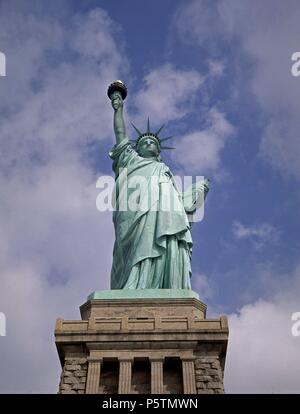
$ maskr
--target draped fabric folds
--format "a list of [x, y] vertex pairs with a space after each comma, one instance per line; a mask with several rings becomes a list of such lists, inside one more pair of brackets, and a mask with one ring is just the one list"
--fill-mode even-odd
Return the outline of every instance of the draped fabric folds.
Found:
[[[113, 220], [115, 228], [115, 239], [111, 277], [111, 289], [150, 289], [154, 288], [183, 289], [190, 289], [192, 240], [189, 222], [179, 192], [176, 187], [172, 174], [167, 166], [155, 158], [143, 158], [134, 150], [128, 140], [124, 140], [115, 146], [109, 154], [113, 161], [113, 169], [115, 173], [115, 207], [113, 215]], [[141, 208], [133, 208], [137, 202]]]

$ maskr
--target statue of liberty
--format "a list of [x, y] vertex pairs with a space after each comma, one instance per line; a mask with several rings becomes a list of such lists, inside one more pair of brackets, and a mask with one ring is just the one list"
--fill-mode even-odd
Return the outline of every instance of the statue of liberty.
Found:
[[[173, 175], [167, 165], [162, 162], [160, 155], [162, 150], [172, 148], [164, 146], [164, 142], [173, 137], [159, 138], [162, 127], [156, 132], [150, 132], [149, 118], [147, 125], [147, 131], [143, 133], [133, 125], [139, 137], [134, 141], [127, 138], [123, 114], [123, 103], [127, 94], [127, 89], [122, 81], [114, 81], [107, 90], [114, 110], [114, 128], [116, 143], [109, 154], [113, 162], [113, 170], [115, 174], [115, 206], [113, 214], [113, 219], [115, 230], [115, 241], [113, 253], [113, 262], [111, 274], [111, 289], [191, 289], [191, 267], [192, 243], [190, 214], [197, 208], [197, 200], [202, 193], [202, 202], [208, 191], [208, 181], [204, 180], [200, 185], [192, 187], [190, 191], [192, 195], [192, 208], [188, 207], [184, 200], [184, 194], [178, 190]], [[128, 208], [128, 202], [133, 195], [138, 199], [139, 205], [144, 208]], [[139, 182], [138, 193], [136, 187], [128, 185], [135, 182]], [[126, 208], [119, 208], [126, 198]]]

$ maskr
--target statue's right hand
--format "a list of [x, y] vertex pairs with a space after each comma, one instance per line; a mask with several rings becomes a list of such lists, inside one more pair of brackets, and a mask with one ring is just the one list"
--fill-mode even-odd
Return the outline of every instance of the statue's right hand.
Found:
[[120, 92], [116, 91], [112, 94], [111, 99], [111, 103], [114, 110], [117, 111], [118, 109], [123, 107], [123, 100]]

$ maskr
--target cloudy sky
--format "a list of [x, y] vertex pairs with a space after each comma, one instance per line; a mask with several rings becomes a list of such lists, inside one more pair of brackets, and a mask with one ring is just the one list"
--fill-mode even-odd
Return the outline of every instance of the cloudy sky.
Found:
[[114, 237], [110, 212], [102, 213], [96, 210], [97, 178], [104, 174], [112, 174], [108, 153], [114, 142], [111, 107], [106, 95], [107, 86], [113, 79], [123, 79], [130, 90], [125, 104], [129, 135], [135, 137], [128, 121], [143, 129], [149, 115], [154, 128], [166, 122], [165, 134], [175, 136], [176, 151], [162, 155], [175, 174], [204, 175], [211, 179], [211, 190], [207, 199], [204, 222], [194, 224], [193, 288], [208, 305], [208, 315], [212, 317], [228, 314], [230, 322], [230, 336], [224, 384], [228, 393], [298, 393], [300, 389], [300, 336], [292, 336], [292, 313], [300, 311], [300, 138], [300, 78], [291, 75], [291, 55], [300, 49], [300, 6], [298, 0], [241, 0], [182, 0], [123, 1], [111, 0], [26, 0], [0, 0], [0, 51], [6, 54], [6, 77], [0, 77], [0, 310], [6, 316], [6, 336], [0, 336], [0, 393], [57, 393], [60, 371], [53, 333], [56, 318], [79, 319], [79, 307], [93, 290], [108, 289]]

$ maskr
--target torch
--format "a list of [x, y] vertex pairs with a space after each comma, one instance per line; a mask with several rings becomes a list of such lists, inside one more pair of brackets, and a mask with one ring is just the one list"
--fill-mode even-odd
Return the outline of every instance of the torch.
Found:
[[116, 91], [119, 91], [121, 94], [123, 100], [125, 100], [125, 99], [127, 95], [127, 89], [123, 81], [119, 80], [116, 80], [109, 85], [107, 92], [109, 99], [111, 99], [111, 95]]

